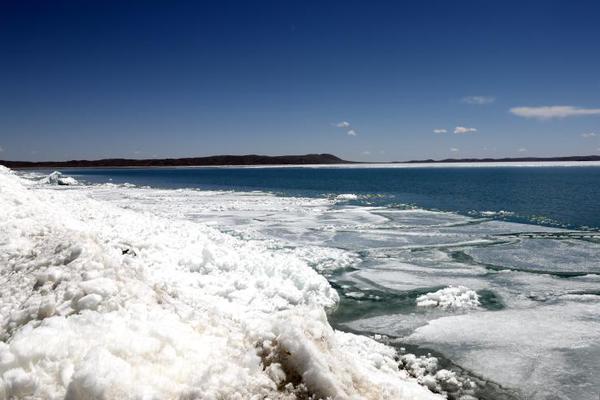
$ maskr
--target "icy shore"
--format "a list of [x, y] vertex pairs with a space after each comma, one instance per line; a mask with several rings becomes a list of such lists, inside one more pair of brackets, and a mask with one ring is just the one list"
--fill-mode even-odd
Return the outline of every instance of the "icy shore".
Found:
[[92, 199], [80, 192], [30, 189], [31, 184], [0, 166], [0, 398], [73, 399], [284, 399], [307, 398], [362, 399], [441, 399], [398, 368], [395, 350], [366, 337], [336, 331], [328, 324], [324, 310], [335, 305], [339, 297], [324, 278], [293, 254], [273, 253], [265, 244], [244, 241], [220, 232], [204, 224], [161, 217]]

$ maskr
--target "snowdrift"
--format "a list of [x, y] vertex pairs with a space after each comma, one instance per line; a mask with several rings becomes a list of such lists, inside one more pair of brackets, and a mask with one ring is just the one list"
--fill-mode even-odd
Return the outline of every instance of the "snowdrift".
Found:
[[324, 278], [294, 255], [276, 254], [259, 243], [242, 241], [199, 223], [169, 220], [91, 199], [80, 192], [32, 188], [6, 168], [0, 166], [0, 399], [19, 398], [54, 399], [289, 399], [305, 398], [360, 399], [441, 399], [398, 368], [395, 350], [368, 338], [332, 330], [324, 311], [337, 303], [339, 297]]

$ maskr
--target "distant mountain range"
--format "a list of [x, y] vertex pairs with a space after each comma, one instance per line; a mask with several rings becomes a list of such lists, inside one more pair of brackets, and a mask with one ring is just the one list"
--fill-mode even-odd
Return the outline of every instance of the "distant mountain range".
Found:
[[353, 163], [329, 154], [309, 154], [305, 155], [268, 156], [260, 155], [221, 155], [204, 157], [182, 158], [152, 159], [121, 159], [81, 160], [59, 161], [27, 162], [29, 161], [4, 161], [0, 160], [0, 164], [10, 168], [55, 168], [78, 167], [159, 167], [192, 166], [265, 165], [289, 165], [294, 164], [298, 165], [317, 164], [332, 164]]
[[[331, 154], [309, 154], [303, 155], [268, 156], [260, 155], [222, 155], [203, 157], [155, 159], [126, 159], [122, 158], [93, 160], [47, 161], [38, 162], [18, 161], [8, 161], [0, 160], [0, 164], [10, 168], [56, 168], [79, 167], [164, 167], [187, 166], [232, 166], [255, 165], [302, 165], [325, 164], [362, 164], [359, 162], [347, 161]], [[498, 162], [575, 161], [600, 161], [600, 156], [591, 155], [587, 156], [547, 157], [492, 158], [469, 158], [436, 160], [430, 159], [392, 162], [402, 164], [425, 163], [445, 163]]]

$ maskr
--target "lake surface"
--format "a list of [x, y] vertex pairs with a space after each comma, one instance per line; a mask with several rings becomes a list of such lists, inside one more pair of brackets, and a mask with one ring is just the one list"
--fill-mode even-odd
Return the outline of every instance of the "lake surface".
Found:
[[327, 316], [335, 328], [372, 336], [403, 351], [436, 355], [444, 366], [477, 385], [475, 389], [459, 388], [450, 398], [471, 394], [480, 399], [596, 399], [600, 390], [600, 230], [600, 166], [478, 167], [398, 168], [229, 168], [69, 169], [62, 171], [85, 184], [72, 187], [56, 187], [56, 190], [71, 190], [128, 209], [175, 220], [188, 220], [209, 225], [245, 241], [262, 243], [274, 252], [301, 259], [328, 279], [340, 296], [339, 304]]
[[480, 214], [514, 221], [570, 227], [600, 228], [600, 167], [483, 167], [474, 168], [467, 167], [427, 168], [167, 168], [75, 169], [63, 170], [69, 174], [90, 182], [130, 183], [160, 188], [192, 188], [241, 191], [256, 190], [268, 191], [283, 195], [318, 197], [334, 194], [355, 194], [360, 195], [355, 204], [386, 206], [411, 206], [476, 215]]

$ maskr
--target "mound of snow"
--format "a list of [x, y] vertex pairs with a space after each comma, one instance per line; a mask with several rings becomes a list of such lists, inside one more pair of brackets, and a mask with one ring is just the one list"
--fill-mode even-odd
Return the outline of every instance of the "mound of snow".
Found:
[[416, 377], [419, 382], [428, 387], [432, 391], [446, 395], [451, 394], [453, 398], [468, 399], [475, 394], [476, 383], [465, 377], [458, 375], [454, 372], [446, 369], [439, 368], [437, 357], [425, 356], [418, 357], [413, 354], [406, 354], [400, 357], [400, 363], [401, 367], [407, 370], [411, 376]]
[[76, 185], [80, 182], [71, 177], [65, 176], [59, 171], [55, 171], [50, 174], [44, 178], [39, 181], [44, 184], [59, 185], [63, 185], [67, 186], [72, 185]]
[[418, 307], [429, 307], [445, 309], [468, 309], [480, 307], [479, 297], [476, 292], [463, 286], [450, 286], [450, 287], [439, 290], [438, 291], [419, 296], [416, 300]]
[[168, 219], [123, 208], [87, 197], [84, 190], [75, 192], [23, 185], [20, 178], [0, 167], [0, 398], [73, 399], [164, 399], [169, 398], [278, 399], [315, 398], [358, 399], [440, 399], [406, 372], [399, 370], [394, 349], [366, 337], [334, 331], [327, 321], [325, 309], [334, 305], [339, 297], [324, 278], [293, 254], [275, 253], [262, 243], [244, 241], [193, 221]]
[[352, 200], [356, 200], [358, 199], [358, 195], [349, 193], [345, 194], [340, 194], [335, 197], [336, 200], [345, 201]]

